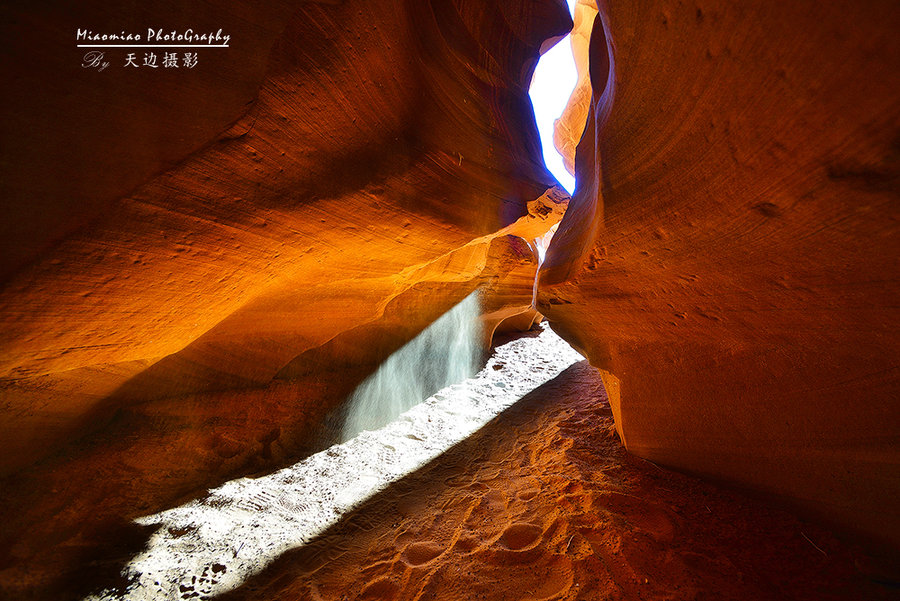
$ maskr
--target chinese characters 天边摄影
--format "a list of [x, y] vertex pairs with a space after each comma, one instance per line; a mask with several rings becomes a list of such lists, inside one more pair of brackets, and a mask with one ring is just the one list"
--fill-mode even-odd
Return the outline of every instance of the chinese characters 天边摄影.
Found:
[[[161, 58], [161, 65], [164, 68], [178, 68], [180, 65], [191, 70], [198, 65], [198, 52], [187, 52], [183, 53], [179, 60], [178, 52], [165, 52], [159, 57], [154, 52], [144, 52], [142, 65], [145, 67], [158, 68], [160, 64], [158, 59]], [[124, 67], [140, 68], [137, 58], [137, 53], [132, 52], [127, 54]]]

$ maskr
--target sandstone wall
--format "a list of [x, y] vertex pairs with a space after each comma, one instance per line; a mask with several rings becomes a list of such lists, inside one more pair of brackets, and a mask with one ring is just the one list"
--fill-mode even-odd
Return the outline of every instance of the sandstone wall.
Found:
[[631, 452], [655, 462], [733, 482], [773, 494], [892, 545], [900, 545], [900, 390], [898, 372], [900, 217], [898, 195], [900, 144], [900, 39], [896, 34], [900, 13], [896, 2], [717, 2], [601, 2], [590, 45], [591, 114], [575, 158], [579, 188], [550, 248], [542, 275], [538, 308], [606, 373], [622, 438]]
[[[526, 89], [540, 51], [572, 27], [564, 4], [554, 0], [524, 3], [435, 0], [219, 4], [184, 8], [173, 3], [56, 3], [2, 7], [4, 55], [4, 81], [8, 81], [2, 133], [4, 285], [0, 293], [0, 435], [4, 443], [0, 508], [9, 519], [2, 529], [2, 590], [75, 594], [84, 565], [79, 554], [128, 538], [108, 531], [222, 480], [272, 467], [314, 449], [323, 417], [386, 357], [475, 288], [484, 289], [485, 310], [499, 318], [531, 311], [536, 259], [526, 243], [558, 221], [567, 200], [544, 168]], [[74, 48], [77, 27], [109, 32], [149, 26], [224, 29], [233, 37], [230, 49], [200, 51], [198, 66], [192, 71], [126, 70], [119, 64], [99, 73], [81, 68], [82, 50]]]

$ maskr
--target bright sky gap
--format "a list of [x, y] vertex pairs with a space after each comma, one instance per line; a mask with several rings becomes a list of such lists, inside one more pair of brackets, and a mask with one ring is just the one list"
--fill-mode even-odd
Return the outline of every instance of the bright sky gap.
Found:
[[[569, 193], [574, 192], [575, 178], [566, 169], [562, 160], [553, 143], [554, 121], [560, 117], [577, 82], [577, 72], [572, 51], [570, 38], [568, 35], [542, 56], [536, 68], [529, 92], [532, 101], [543, 150], [544, 161], [549, 170]], [[574, 14], [575, 0], [567, 0], [569, 6], [570, 14]]]

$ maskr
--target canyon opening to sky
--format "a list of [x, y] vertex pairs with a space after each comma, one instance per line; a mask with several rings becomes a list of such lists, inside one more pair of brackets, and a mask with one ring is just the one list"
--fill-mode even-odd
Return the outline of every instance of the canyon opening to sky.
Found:
[[[574, 192], [575, 180], [574, 175], [568, 171], [554, 142], [555, 121], [561, 117], [578, 79], [570, 37], [568, 34], [540, 57], [529, 90], [529, 95], [532, 102], [541, 142], [544, 163], [559, 182], [570, 194]], [[576, 0], [566, 0], [571, 14], [574, 18]]]

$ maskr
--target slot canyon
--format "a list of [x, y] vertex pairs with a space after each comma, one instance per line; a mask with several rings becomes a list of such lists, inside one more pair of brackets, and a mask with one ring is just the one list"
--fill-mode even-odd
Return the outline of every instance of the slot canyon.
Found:
[[[0, 2], [3, 97], [0, 245], [0, 598], [14, 600], [234, 599], [537, 600], [883, 600], [900, 598], [900, 5], [894, 0], [414, 0], [130, 1]], [[554, 48], [572, 48], [574, 87], [543, 146], [529, 92], [539, 60]], [[576, 183], [569, 191], [544, 163], [545, 151], [556, 149]]]

